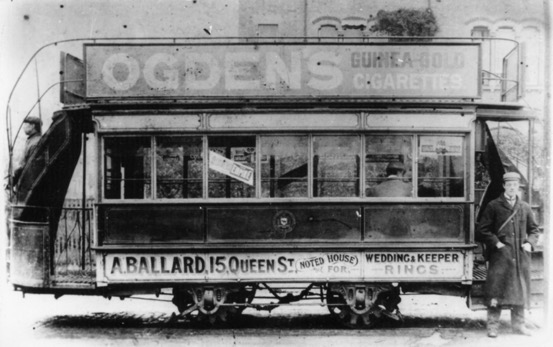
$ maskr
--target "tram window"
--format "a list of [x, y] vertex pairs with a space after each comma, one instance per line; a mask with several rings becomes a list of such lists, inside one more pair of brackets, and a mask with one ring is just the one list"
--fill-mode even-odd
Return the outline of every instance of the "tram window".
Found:
[[419, 138], [418, 169], [418, 197], [464, 197], [464, 146], [462, 137], [448, 136], [422, 136]]
[[254, 136], [216, 136], [208, 138], [209, 150], [208, 196], [211, 198], [248, 198], [255, 197], [255, 160], [256, 140]]
[[104, 145], [105, 147], [104, 164], [105, 170], [105, 181], [104, 194], [106, 199], [146, 199], [151, 198], [151, 146], [149, 137], [111, 137], [105, 139]]
[[202, 146], [202, 141], [201, 137], [191, 137], [161, 136], [156, 138], [156, 194], [157, 198], [175, 199], [190, 198], [201, 198], [203, 190], [202, 185], [203, 169]]
[[260, 139], [262, 194], [263, 197], [308, 197], [308, 153], [307, 136], [265, 136]]
[[357, 136], [315, 136], [313, 139], [313, 193], [314, 197], [350, 197], [359, 196], [360, 152], [360, 138]]
[[366, 136], [365, 178], [366, 182], [366, 196], [373, 197], [413, 197], [412, 171], [412, 148], [413, 136], [395, 136], [391, 135], [379, 136]]

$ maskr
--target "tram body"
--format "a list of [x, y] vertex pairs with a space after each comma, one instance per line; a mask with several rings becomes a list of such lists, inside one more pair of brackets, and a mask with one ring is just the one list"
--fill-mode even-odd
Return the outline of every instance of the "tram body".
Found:
[[[474, 238], [476, 207], [500, 194], [502, 163], [487, 141], [485, 120], [528, 120], [527, 113], [516, 103], [489, 104], [481, 102], [480, 45], [472, 43], [356, 43], [244, 42], [212, 42], [177, 44], [86, 44], [80, 74], [85, 78], [83, 100], [56, 113], [52, 127], [42, 140], [42, 151], [49, 154], [44, 169], [24, 171], [13, 208], [10, 232], [10, 281], [22, 292], [116, 296], [159, 293], [168, 289], [182, 315], [196, 314], [211, 321], [224, 320], [254, 303], [257, 288], [271, 291], [278, 305], [311, 298], [318, 299], [349, 326], [369, 326], [383, 317], [399, 319], [400, 293], [432, 293], [467, 297], [470, 307], [481, 307], [483, 268]], [[79, 156], [83, 187], [80, 206], [72, 210], [63, 204]], [[490, 179], [485, 194], [477, 192], [475, 178], [480, 152], [485, 154]], [[77, 220], [78, 232], [70, 235], [61, 226]], [[404, 189], [379, 192], [378, 185], [401, 184]], [[287, 292], [285, 287], [306, 284], [300, 294]], [[404, 172], [386, 172], [397, 163]], [[87, 181], [95, 185], [93, 191], [86, 191]]]

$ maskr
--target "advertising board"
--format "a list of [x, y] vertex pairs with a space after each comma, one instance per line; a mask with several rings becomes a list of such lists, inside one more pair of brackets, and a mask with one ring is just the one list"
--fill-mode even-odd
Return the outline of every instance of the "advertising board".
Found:
[[480, 46], [476, 44], [288, 44], [281, 43], [259, 44], [212, 44], [114, 45], [91, 44], [85, 46], [87, 91], [87, 98], [129, 98], [152, 97], [185, 98], [212, 97], [228, 98], [237, 97], [326, 97], [411, 98], [427, 97], [436, 98], [480, 98]]
[[434, 280], [439, 279], [460, 280], [464, 275], [464, 255], [457, 251], [393, 252], [338, 252], [327, 251], [317, 252], [219, 253], [201, 254], [203, 253], [125, 254], [114, 253], [106, 255], [104, 259], [104, 277], [108, 282], [145, 281], [185, 281], [204, 280], [213, 281], [228, 280], [232, 281], [251, 280], [307, 280], [324, 281], [341, 279], [397, 281], [402, 280]]

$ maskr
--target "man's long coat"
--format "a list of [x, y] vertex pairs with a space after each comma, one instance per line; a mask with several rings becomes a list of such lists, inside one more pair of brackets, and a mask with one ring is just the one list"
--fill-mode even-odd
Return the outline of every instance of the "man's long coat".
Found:
[[[504, 306], [515, 305], [524, 305], [529, 307], [530, 301], [530, 272], [531, 254], [521, 248], [523, 243], [528, 242], [535, 248], [538, 238], [538, 226], [529, 205], [518, 198], [514, 206], [510, 205], [503, 193], [500, 197], [490, 202], [486, 208], [478, 224], [476, 232], [476, 240], [485, 243], [489, 262], [487, 279], [485, 287], [486, 301], [488, 305], [493, 298], [497, 299], [499, 304]], [[516, 214], [500, 232], [498, 228], [517, 210]], [[496, 247], [499, 240], [506, 245], [500, 249]]]

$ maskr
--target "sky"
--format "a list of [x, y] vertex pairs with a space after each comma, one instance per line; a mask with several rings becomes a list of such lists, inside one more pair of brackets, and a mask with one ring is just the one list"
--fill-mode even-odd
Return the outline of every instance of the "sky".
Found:
[[[238, 0], [203, 0], [199, 3], [192, 0], [143, 0], [139, 1], [73, 0], [0, 0], [0, 82], [0, 128], [5, 134], [6, 124], [7, 102], [13, 87], [18, 77], [35, 52], [43, 46], [57, 41], [78, 38], [137, 37], [199, 37], [206, 36], [204, 28], [212, 27], [211, 36], [236, 36], [238, 31], [238, 23], [227, 19], [236, 17], [228, 14], [238, 9]], [[23, 118], [28, 114], [40, 94], [44, 93], [54, 84], [59, 81], [59, 72], [60, 50], [82, 58], [82, 42], [69, 42], [46, 47], [31, 61], [11, 97], [10, 104], [12, 134], [13, 138]], [[47, 129], [52, 113], [62, 107], [59, 101], [59, 88], [55, 85], [42, 99], [40, 106], [36, 105], [29, 115], [41, 116]], [[0, 145], [1, 160], [4, 164], [7, 160], [7, 147], [6, 136], [2, 135]], [[20, 153], [24, 145], [25, 135], [21, 133], [15, 147], [16, 154]], [[3, 166], [5, 178], [7, 164]]]

